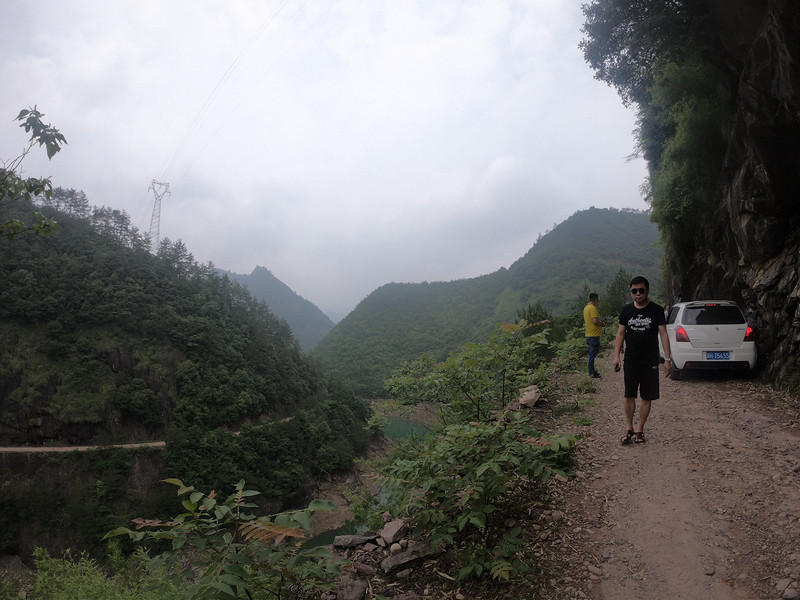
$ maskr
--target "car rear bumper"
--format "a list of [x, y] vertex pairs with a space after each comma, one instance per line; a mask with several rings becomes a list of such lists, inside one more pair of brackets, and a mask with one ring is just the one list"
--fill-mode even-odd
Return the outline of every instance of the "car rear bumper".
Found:
[[[757, 357], [756, 349], [754, 344], [747, 344], [738, 348], [692, 348], [687, 344], [677, 343], [672, 346], [672, 366], [680, 370], [701, 369], [719, 370], [724, 369], [746, 370], [755, 368]], [[709, 353], [722, 351], [729, 353], [729, 358], [725, 360], [712, 360], [708, 358]]]
[[685, 361], [682, 367], [673, 362], [674, 367], [681, 370], [740, 370], [744, 371], [753, 369], [755, 365], [747, 361], [711, 361], [698, 360], [694, 361]]

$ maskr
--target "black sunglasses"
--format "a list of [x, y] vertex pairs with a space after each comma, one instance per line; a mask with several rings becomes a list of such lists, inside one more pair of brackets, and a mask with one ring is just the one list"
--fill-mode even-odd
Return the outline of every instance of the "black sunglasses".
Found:
[[630, 293], [635, 295], [638, 294], [643, 294], [646, 292], [646, 288], [642, 287], [638, 288], [632, 288]]

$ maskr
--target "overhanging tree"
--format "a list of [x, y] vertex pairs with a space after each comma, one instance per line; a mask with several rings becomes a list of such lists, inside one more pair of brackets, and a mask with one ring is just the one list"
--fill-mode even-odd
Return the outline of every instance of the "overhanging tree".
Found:
[[648, 161], [649, 176], [643, 188], [653, 210], [651, 219], [658, 223], [669, 259], [669, 269], [679, 276], [692, 262], [696, 252], [714, 232], [710, 229], [717, 200], [715, 196], [731, 128], [738, 75], [720, 44], [721, 23], [713, 17], [712, 3], [702, 0], [594, 0], [582, 7], [586, 20], [582, 30], [586, 36], [580, 45], [586, 60], [594, 70], [597, 78], [616, 88], [625, 105], [636, 105], [638, 114], [637, 153]]
[[653, 66], [657, 60], [668, 58], [679, 60], [689, 40], [697, 36], [705, 9], [705, 3], [694, 0], [645, 0], [634, 2], [627, 0], [595, 0], [581, 6], [586, 19], [582, 31], [586, 37], [579, 43], [585, 59], [596, 73], [596, 78], [616, 88], [625, 105], [648, 103], [649, 99], [649, 88], [653, 80]]

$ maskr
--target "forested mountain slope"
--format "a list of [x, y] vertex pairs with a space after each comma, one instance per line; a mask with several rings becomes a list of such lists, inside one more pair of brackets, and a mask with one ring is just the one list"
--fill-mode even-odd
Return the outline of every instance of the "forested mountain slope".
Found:
[[[156, 255], [149, 253], [147, 241], [130, 223], [126, 214], [105, 208], [72, 207], [73, 214], [43, 209], [61, 228], [49, 237], [26, 235], [0, 241], [0, 445], [97, 445], [166, 438], [167, 448], [140, 473], [135, 486], [142, 502], [161, 477], [177, 477], [215, 490], [244, 478], [278, 505], [302, 498], [318, 474], [347, 469], [368, 441], [364, 428], [369, 408], [339, 386], [330, 383], [302, 353], [288, 326], [239, 284], [217, 274], [212, 265], [199, 265], [181, 242], [162, 241]], [[124, 514], [128, 508], [128, 477], [135, 477], [137, 461], [116, 455], [113, 467], [100, 457], [72, 472], [73, 459], [66, 456], [33, 463], [3, 463], [1, 512], [10, 529], [0, 540], [0, 545], [17, 543], [16, 529], [24, 524], [46, 532], [59, 511], [33, 515], [28, 497], [38, 488], [56, 488], [47, 500], [54, 504], [78, 502], [87, 509], [114, 506], [115, 514]], [[30, 221], [32, 208], [19, 202], [5, 208], [3, 217]], [[78, 511], [68, 513], [76, 529], [106, 526], [99, 520], [82, 521]], [[70, 485], [53, 485], [61, 476], [70, 479]], [[95, 494], [98, 480], [104, 485], [102, 495]]]
[[440, 360], [466, 343], [486, 339], [499, 323], [514, 321], [518, 311], [538, 302], [557, 315], [567, 312], [585, 285], [601, 291], [621, 269], [648, 277], [656, 294], [660, 290], [662, 253], [657, 243], [658, 231], [645, 212], [592, 208], [577, 213], [540, 238], [529, 252], [510, 267], [480, 277], [449, 282], [388, 284], [371, 293], [310, 352], [329, 371], [350, 381], [358, 393], [368, 396], [381, 395], [384, 381], [401, 361], [413, 359], [429, 350]]
[[303, 350], [307, 351], [314, 347], [334, 326], [333, 322], [313, 303], [297, 294], [271, 273], [269, 269], [258, 265], [249, 275], [232, 273], [227, 271], [221, 271], [231, 279], [240, 283], [246, 287], [255, 298], [266, 303], [274, 313], [287, 322]]
[[630, 273], [643, 274], [650, 280], [652, 288], [657, 295], [662, 292], [661, 266], [663, 251], [658, 241], [658, 228], [650, 219], [649, 213], [628, 210], [600, 209], [592, 207], [578, 212], [541, 237], [527, 253], [510, 267], [510, 295], [515, 290], [523, 291], [512, 309], [516, 311], [522, 305], [539, 302], [556, 315], [566, 313], [585, 284], [593, 290], [600, 291], [612, 280], [621, 268]]

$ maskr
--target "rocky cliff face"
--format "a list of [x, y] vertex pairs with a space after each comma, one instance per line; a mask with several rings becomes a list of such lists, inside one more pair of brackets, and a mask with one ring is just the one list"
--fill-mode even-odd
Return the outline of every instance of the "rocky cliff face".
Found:
[[[727, 0], [728, 17], [736, 13], [735, 4], [748, 16], [737, 23], [732, 19], [720, 26], [728, 64], [741, 64], [736, 117], [720, 184], [720, 203], [716, 216], [716, 235], [710, 240], [704, 255], [695, 256], [691, 265], [671, 265], [673, 272], [688, 273], [681, 281], [672, 281], [672, 293], [683, 298], [732, 297], [740, 301], [758, 332], [761, 368], [772, 378], [787, 379], [794, 384], [800, 384], [800, 237], [800, 3], [795, 0]], [[752, 27], [752, 19], [761, 16], [758, 28]], [[747, 34], [753, 39], [746, 44]]]

